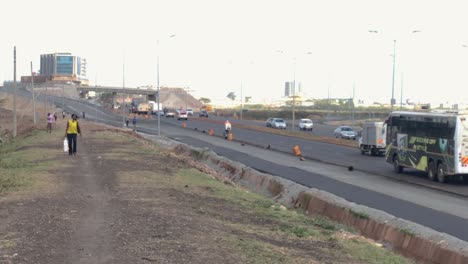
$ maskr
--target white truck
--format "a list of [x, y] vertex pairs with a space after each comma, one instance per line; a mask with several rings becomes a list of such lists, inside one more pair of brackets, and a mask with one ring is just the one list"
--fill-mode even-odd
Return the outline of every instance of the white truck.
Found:
[[[158, 108], [158, 103], [154, 101], [148, 101], [148, 103], [149, 103], [151, 107], [150, 107], [151, 109], [150, 110], [152, 114], [157, 114]], [[162, 111], [163, 109], [161, 102], [159, 105], [159, 110]]]
[[358, 142], [360, 150], [362, 155], [369, 153], [371, 156], [384, 154], [386, 149], [386, 125], [382, 122], [371, 122], [364, 124], [363, 129], [360, 133], [361, 135]]

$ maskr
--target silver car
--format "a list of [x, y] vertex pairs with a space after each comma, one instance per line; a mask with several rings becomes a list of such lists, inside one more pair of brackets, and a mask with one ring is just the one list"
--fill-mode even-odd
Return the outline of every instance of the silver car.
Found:
[[269, 127], [281, 129], [286, 129], [287, 126], [284, 120], [280, 118], [269, 118], [266, 122], [266, 126]]
[[355, 140], [357, 137], [357, 132], [352, 129], [354, 128], [347, 126], [341, 126], [337, 128], [336, 128], [334, 132], [334, 136], [337, 138], [351, 139]]

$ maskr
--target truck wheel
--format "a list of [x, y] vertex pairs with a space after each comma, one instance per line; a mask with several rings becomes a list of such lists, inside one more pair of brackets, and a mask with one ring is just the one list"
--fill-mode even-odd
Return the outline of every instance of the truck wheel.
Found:
[[431, 160], [428, 165], [428, 178], [433, 181], [436, 181], [437, 179], [436, 173], [437, 173], [435, 166], [433, 161]]
[[360, 146], [360, 151], [362, 155], [365, 155], [366, 151], [363, 146]]
[[440, 183], [444, 183], [447, 182], [447, 177], [446, 177], [444, 168], [443, 163], [439, 163], [437, 167], [437, 179]]
[[403, 171], [403, 167], [400, 165], [399, 160], [397, 156], [398, 155], [394, 155], [393, 159], [394, 171], [397, 173], [402, 173]]

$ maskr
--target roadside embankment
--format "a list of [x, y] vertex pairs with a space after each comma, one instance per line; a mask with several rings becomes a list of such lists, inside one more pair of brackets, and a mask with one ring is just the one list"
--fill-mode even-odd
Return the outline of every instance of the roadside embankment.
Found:
[[356, 229], [362, 234], [367, 237], [391, 246], [396, 251], [415, 260], [419, 263], [453, 263], [457, 264], [468, 263], [468, 243], [453, 237], [391, 215], [384, 212], [350, 202], [329, 193], [320, 190], [308, 188], [282, 178], [261, 173], [242, 164], [224, 158], [207, 149], [199, 149], [178, 143], [167, 144], [174, 148], [179, 153], [183, 153], [196, 157], [230, 181], [243, 186], [258, 193], [272, 198], [291, 208], [298, 208], [312, 215], [321, 215]]

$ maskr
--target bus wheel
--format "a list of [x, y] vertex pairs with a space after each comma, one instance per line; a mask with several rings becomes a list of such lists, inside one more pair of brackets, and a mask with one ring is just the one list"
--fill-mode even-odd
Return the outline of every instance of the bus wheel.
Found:
[[437, 174], [435, 166], [433, 161], [431, 160], [428, 165], [428, 178], [433, 181], [437, 181], [436, 172]]
[[399, 163], [398, 157], [395, 155], [393, 158], [393, 163], [395, 172], [397, 173], [401, 173], [403, 172], [403, 168]]
[[443, 163], [439, 163], [438, 165], [437, 172], [437, 180], [441, 183], [443, 183], [447, 181], [447, 176], [446, 178], [445, 171], [443, 165]]

